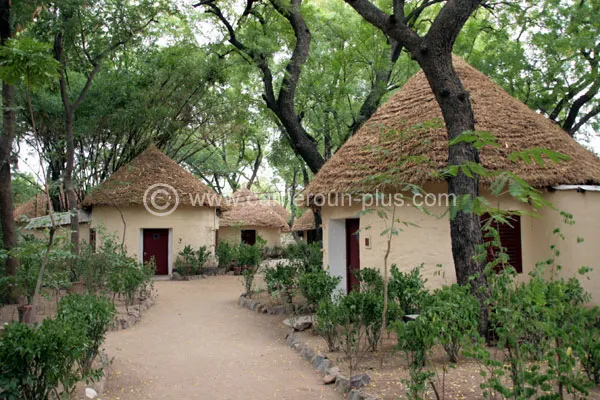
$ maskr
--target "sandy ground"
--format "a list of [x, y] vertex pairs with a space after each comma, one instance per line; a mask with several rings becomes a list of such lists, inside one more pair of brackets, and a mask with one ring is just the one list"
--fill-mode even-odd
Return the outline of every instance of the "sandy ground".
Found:
[[114, 357], [108, 384], [101, 398], [106, 400], [181, 399], [234, 400], [271, 399], [342, 399], [342, 395], [329, 386], [324, 386], [318, 373], [305, 361], [285, 345], [285, 327], [280, 323], [281, 317], [260, 315], [238, 306], [237, 300], [242, 288], [239, 277], [219, 276], [196, 281], [178, 282], [162, 281], [155, 284], [158, 294], [156, 305], [146, 312], [138, 325], [126, 330], [109, 333], [105, 347], [110, 357]]

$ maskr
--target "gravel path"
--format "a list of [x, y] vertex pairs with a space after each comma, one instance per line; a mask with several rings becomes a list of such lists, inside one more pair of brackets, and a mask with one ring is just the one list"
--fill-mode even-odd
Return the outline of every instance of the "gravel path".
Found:
[[155, 305], [144, 314], [139, 324], [127, 330], [109, 333], [105, 348], [114, 359], [107, 387], [101, 398], [106, 400], [151, 399], [169, 400], [198, 399], [215, 400], [290, 399], [342, 399], [341, 394], [322, 384], [319, 374], [284, 343], [285, 329], [281, 324], [280, 317], [257, 314], [236, 305], [242, 286], [238, 277], [220, 276], [197, 281], [181, 282], [160, 281], [155, 283], [159, 296]]

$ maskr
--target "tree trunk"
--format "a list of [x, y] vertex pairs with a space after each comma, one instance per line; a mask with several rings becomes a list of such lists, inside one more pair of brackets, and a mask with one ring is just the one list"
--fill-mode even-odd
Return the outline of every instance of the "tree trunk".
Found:
[[[475, 121], [470, 102], [468, 93], [463, 86], [452, 64], [452, 56], [450, 51], [439, 50], [437, 54], [427, 55], [418, 57], [418, 61], [423, 69], [442, 112], [448, 134], [449, 141], [459, 136], [463, 131], [475, 131]], [[470, 284], [472, 292], [479, 300], [481, 305], [480, 322], [481, 334], [487, 337], [488, 329], [488, 316], [486, 300], [488, 296], [488, 288], [486, 279], [483, 273], [485, 263], [475, 260], [479, 247], [483, 242], [479, 217], [477, 214], [459, 211], [455, 218], [451, 219], [450, 224], [452, 250], [458, 283], [462, 285]], [[477, 175], [471, 178], [460, 172], [456, 176], [448, 178], [448, 192], [458, 198], [467, 195], [474, 199], [479, 195], [478, 188], [479, 180]], [[449, 146], [448, 165], [459, 165], [469, 162], [479, 163], [479, 153], [472, 145], [465, 143]], [[469, 280], [472, 275], [476, 277], [473, 281]]]
[[74, 187], [72, 178], [74, 166], [74, 160], [75, 156], [74, 151], [73, 126], [72, 112], [67, 108], [65, 111], [65, 123], [67, 151], [67, 162], [65, 171], [64, 182], [68, 205], [68, 209], [71, 215], [71, 248], [73, 254], [79, 254], [79, 228], [78, 213], [77, 196]]
[[[8, 251], [12, 250], [17, 244], [16, 228], [13, 213], [14, 209], [12, 188], [11, 171], [11, 156], [12, 146], [15, 136], [14, 88], [14, 86], [4, 82], [2, 86], [3, 119], [2, 132], [0, 136], [0, 222], [2, 230], [2, 244], [4, 249]], [[12, 29], [10, 23], [10, 0], [2, 0], [0, 3], [0, 39], [2, 46], [12, 35]], [[5, 276], [15, 276], [18, 266], [18, 260], [10, 255], [6, 261]], [[6, 300], [12, 302], [16, 302], [16, 294], [11, 292]]]

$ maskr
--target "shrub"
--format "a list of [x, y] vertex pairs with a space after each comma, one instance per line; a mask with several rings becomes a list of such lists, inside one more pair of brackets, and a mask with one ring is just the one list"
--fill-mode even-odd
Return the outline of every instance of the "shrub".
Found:
[[455, 284], [435, 291], [426, 302], [425, 310], [418, 319], [425, 318], [436, 326], [439, 335], [438, 339], [448, 355], [450, 362], [457, 363], [462, 345], [470, 339], [477, 337], [477, 330], [479, 319], [479, 303], [477, 299], [471, 295], [468, 287], [463, 287]]
[[388, 293], [390, 300], [396, 301], [405, 314], [417, 314], [421, 311], [423, 302], [427, 296], [427, 292], [424, 286], [425, 282], [420, 274], [423, 265], [418, 266], [407, 273], [399, 271], [395, 264], [391, 266], [390, 275], [390, 279], [388, 285]]
[[259, 265], [262, 259], [261, 248], [257, 246], [254, 246], [242, 243], [238, 247], [237, 252], [237, 262], [239, 266], [246, 267], [255, 267]]
[[82, 356], [78, 363], [85, 376], [91, 370], [92, 364], [99, 353], [100, 347], [104, 341], [106, 334], [115, 314], [115, 308], [109, 300], [102, 296], [71, 294], [61, 299], [57, 312], [57, 319], [63, 321], [68, 325], [74, 326], [80, 324], [83, 326], [84, 332], [86, 339], [85, 344], [82, 348]]
[[[557, 395], [552, 398], [564, 399], [566, 393], [572, 394], [576, 397], [587, 394], [588, 383], [577, 367], [578, 362], [577, 357], [585, 354], [585, 350], [577, 351], [577, 347], [586, 328], [585, 314], [581, 308], [582, 303], [588, 299], [577, 278], [566, 280], [557, 278], [545, 279], [543, 269], [535, 269], [527, 283], [517, 283], [514, 269], [508, 268], [500, 273], [488, 278], [491, 291], [491, 322], [498, 341], [497, 346], [503, 353], [503, 363], [493, 358], [485, 348], [480, 347], [476, 349], [476, 356], [481, 359], [485, 369], [482, 373], [487, 378], [483, 386], [486, 397], [498, 393], [505, 397], [518, 398], [534, 398], [538, 392], [553, 392]], [[511, 385], [506, 384], [505, 374], [510, 378]]]
[[126, 302], [126, 306], [133, 304], [136, 293], [141, 293], [146, 290], [148, 285], [151, 284], [155, 269], [154, 261], [140, 265], [134, 258], [123, 256], [118, 265], [115, 265], [110, 269], [107, 280], [109, 289], [115, 294], [124, 296]]
[[218, 262], [220, 268], [230, 269], [235, 261], [236, 259], [236, 251], [237, 247], [230, 244], [226, 242], [220, 242], [216, 249], [216, 255]]
[[373, 268], [365, 268], [354, 272], [356, 277], [360, 282], [360, 291], [363, 292], [367, 291], [372, 292], [383, 295], [384, 287], [384, 281], [379, 271]]
[[321, 249], [321, 245], [318, 243], [314, 243], [308, 244], [304, 242], [297, 242], [288, 245], [283, 252], [283, 256], [293, 262], [293, 263], [298, 265], [299, 270], [305, 272], [314, 272], [323, 268], [323, 255]]
[[188, 276], [201, 274], [203, 272], [203, 268], [206, 262], [210, 258], [210, 253], [205, 246], [201, 246], [198, 250], [194, 250], [190, 245], [186, 245], [183, 250], [178, 253], [178, 257], [175, 263], [175, 272], [176, 272], [183, 276]]
[[318, 306], [315, 316], [315, 330], [327, 343], [329, 351], [338, 351], [340, 344], [340, 335], [339, 328], [340, 320], [338, 314], [338, 308], [336, 304], [335, 305], [330, 297], [321, 301]]
[[590, 310], [582, 309], [583, 329], [580, 333], [575, 349], [582, 366], [590, 381], [600, 385], [600, 309], [595, 308]]
[[298, 281], [298, 286], [301, 293], [311, 306], [315, 307], [323, 300], [331, 299], [334, 291], [340, 281], [341, 278], [332, 276], [324, 269], [318, 269], [311, 272], [301, 274]]
[[436, 373], [425, 368], [427, 359], [432, 350], [435, 346], [439, 331], [434, 323], [430, 319], [418, 317], [415, 321], [404, 322], [400, 321], [396, 321], [392, 323], [398, 339], [398, 350], [404, 354], [408, 363], [410, 380], [405, 381], [408, 387], [407, 398], [417, 400], [423, 399], [427, 388], [427, 383], [432, 384], [431, 379]]
[[33, 327], [20, 323], [13, 323], [6, 326], [0, 345], [0, 398], [15, 399], [31, 399], [68, 398], [74, 389], [77, 382], [84, 379], [96, 379], [101, 371], [91, 375], [82, 374], [82, 369], [73, 367], [83, 358], [83, 353], [87, 340], [83, 324], [72, 320], [66, 321], [59, 319], [45, 319], [39, 327]]
[[297, 286], [297, 270], [296, 266], [278, 262], [274, 268], [270, 268], [265, 271], [265, 277], [264, 277], [267, 288], [270, 294], [278, 296], [286, 303], [291, 303]]

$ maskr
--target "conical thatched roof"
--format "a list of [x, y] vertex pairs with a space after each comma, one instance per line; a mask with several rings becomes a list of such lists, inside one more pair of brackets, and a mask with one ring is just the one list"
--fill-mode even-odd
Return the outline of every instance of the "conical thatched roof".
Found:
[[271, 206], [260, 200], [256, 194], [245, 188], [242, 188], [235, 192], [232, 196], [229, 202], [229, 210], [222, 214], [220, 222], [220, 226], [225, 227], [232, 227], [230, 226], [242, 227], [246, 226], [279, 228], [285, 231], [290, 229], [286, 220], [273, 210]]
[[180, 205], [207, 206], [221, 208], [226, 205], [224, 200], [210, 188], [204, 184], [153, 145], [152, 145], [128, 164], [122, 167], [101, 184], [92, 190], [82, 203], [82, 206], [87, 207], [97, 205], [139, 205], [143, 204], [145, 194], [147, 189], [156, 184], [168, 184], [178, 192]]
[[315, 217], [313, 211], [309, 209], [298, 219], [293, 223], [292, 231], [305, 231], [312, 230], [316, 229]]
[[[421, 184], [432, 180], [432, 173], [446, 166], [448, 155], [447, 133], [444, 127], [441, 112], [423, 72], [419, 72], [407, 81], [404, 87], [389, 99], [355, 135], [327, 162], [308, 186], [308, 198], [317, 194], [340, 193], [373, 193], [376, 189], [387, 192], [398, 190], [403, 183]], [[469, 91], [476, 121], [476, 130], [491, 132], [497, 139], [499, 147], [484, 147], [480, 152], [481, 163], [488, 169], [514, 172], [536, 188], [564, 184], [600, 184], [600, 160], [570, 137], [559, 127], [543, 116], [536, 113], [510, 95], [484, 75], [459, 58], [454, 57], [454, 65], [465, 87]], [[547, 160], [543, 166], [509, 161], [507, 157], [513, 152], [537, 147], [556, 151], [569, 156], [571, 160], [557, 164]], [[382, 174], [391, 175], [392, 179], [387, 182], [378, 179]]]
[[[266, 200], [265, 203], [267, 205], [283, 219], [287, 224], [291, 218], [291, 213], [278, 202], [279, 201], [273, 200]], [[288, 227], [283, 229], [284, 232], [289, 232], [289, 225], [286, 226]]]
[[16, 207], [13, 213], [14, 219], [17, 221], [21, 221], [39, 217], [44, 216], [48, 214], [48, 196], [44, 193], [37, 193], [33, 198], [26, 202]]

